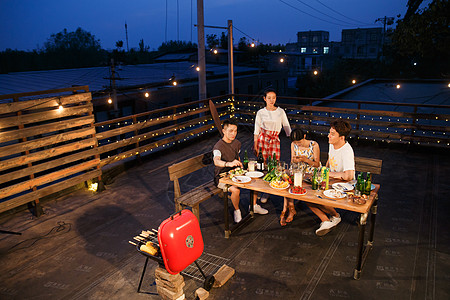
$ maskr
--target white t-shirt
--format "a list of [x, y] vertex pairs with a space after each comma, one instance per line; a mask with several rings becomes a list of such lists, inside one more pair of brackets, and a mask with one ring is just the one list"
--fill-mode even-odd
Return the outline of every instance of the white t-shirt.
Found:
[[[344, 172], [350, 170], [355, 170], [354, 153], [352, 147], [347, 141], [342, 147], [336, 150], [332, 144], [329, 144], [329, 152], [328, 156], [330, 171], [333, 172]], [[355, 176], [353, 171], [353, 180]]]
[[270, 111], [265, 108], [260, 109], [256, 114], [254, 135], [259, 135], [261, 127], [266, 130], [280, 132], [283, 127], [286, 133], [290, 137], [291, 129], [287, 116], [285, 112], [282, 108], [278, 107], [275, 111]]

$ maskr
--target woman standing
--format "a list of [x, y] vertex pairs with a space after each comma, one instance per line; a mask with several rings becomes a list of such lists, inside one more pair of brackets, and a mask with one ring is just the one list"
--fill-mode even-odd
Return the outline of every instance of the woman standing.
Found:
[[283, 109], [275, 106], [276, 100], [276, 92], [271, 89], [266, 90], [263, 98], [266, 103], [266, 107], [259, 110], [256, 115], [254, 135], [254, 149], [257, 156], [261, 148], [265, 162], [268, 158], [274, 152], [278, 161], [280, 158], [280, 144], [279, 133], [283, 127], [287, 136], [290, 136], [291, 130], [287, 116]]
[[[292, 131], [290, 136], [292, 141], [291, 146], [291, 163], [297, 163], [304, 168], [305, 172], [309, 173], [313, 172], [314, 168], [321, 166], [320, 159], [320, 149], [318, 143], [312, 140], [307, 140], [306, 135], [301, 128], [297, 128]], [[291, 222], [296, 214], [294, 203], [293, 199], [288, 198], [284, 198], [283, 210], [280, 216], [280, 222], [281, 226], [285, 226], [287, 222]], [[289, 215], [285, 220], [285, 215], [288, 208], [289, 210]]]

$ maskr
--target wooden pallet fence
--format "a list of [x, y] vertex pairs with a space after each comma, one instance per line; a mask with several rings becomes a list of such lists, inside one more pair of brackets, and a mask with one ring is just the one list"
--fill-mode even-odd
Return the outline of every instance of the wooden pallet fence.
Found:
[[[0, 104], [0, 213], [31, 202], [36, 206], [36, 213], [39, 214], [39, 199], [46, 196], [56, 193], [85, 181], [101, 176], [100, 161], [94, 124], [94, 119], [91, 93], [85, 92], [75, 94], [20, 101], [20, 97], [14, 97], [15, 102]], [[28, 94], [20, 94], [22, 98]]]

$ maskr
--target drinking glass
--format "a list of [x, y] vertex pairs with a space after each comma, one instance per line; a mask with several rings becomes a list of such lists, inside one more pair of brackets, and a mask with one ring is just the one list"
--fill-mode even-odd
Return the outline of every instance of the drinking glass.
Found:
[[317, 194], [320, 194], [321, 188], [321, 184], [323, 180], [323, 175], [322, 177], [321, 171], [319, 174], [319, 171], [316, 175], [316, 179], [318, 184], [318, 189], [316, 191]]

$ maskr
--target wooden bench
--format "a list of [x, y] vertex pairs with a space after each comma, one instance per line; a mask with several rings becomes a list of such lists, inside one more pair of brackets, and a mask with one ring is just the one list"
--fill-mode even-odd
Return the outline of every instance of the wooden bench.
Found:
[[212, 152], [202, 154], [172, 165], [168, 167], [168, 169], [170, 180], [174, 182], [174, 193], [175, 211], [178, 211], [186, 207], [191, 207], [192, 211], [199, 221], [199, 204], [212, 197], [222, 192], [222, 189], [217, 188], [212, 179], [197, 187], [183, 194], [181, 194], [179, 179], [198, 170], [208, 166], [212, 163]]
[[[379, 159], [360, 157], [355, 156], [355, 171], [362, 172], [370, 172], [373, 174], [377, 174], [377, 175], [381, 174], [382, 162], [383, 161]], [[320, 155], [320, 160], [323, 166], [325, 166], [328, 158], [328, 152], [321, 152]]]

